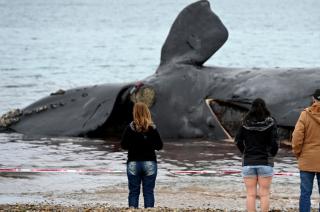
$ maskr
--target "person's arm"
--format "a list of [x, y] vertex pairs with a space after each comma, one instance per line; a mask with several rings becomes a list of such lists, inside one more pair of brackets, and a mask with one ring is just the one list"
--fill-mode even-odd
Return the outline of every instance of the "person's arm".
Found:
[[272, 156], [275, 156], [277, 154], [279, 147], [279, 138], [277, 129], [277, 125], [275, 123], [273, 127], [272, 126], [271, 135], [271, 147], [270, 152]]
[[129, 146], [129, 137], [130, 131], [129, 127], [126, 127], [126, 128], [123, 133], [122, 135], [121, 142], [121, 148], [125, 150], [128, 150]]
[[304, 110], [300, 115], [300, 116], [295, 126], [292, 136], [292, 148], [293, 152], [297, 158], [300, 156], [302, 150], [303, 142], [304, 144], [305, 132], [305, 125], [306, 113]]
[[154, 126], [154, 129], [152, 131], [152, 139], [151, 139], [154, 145], [154, 149], [157, 150], [161, 150], [163, 147], [163, 143], [159, 133], [157, 129]]
[[238, 148], [243, 155], [244, 149], [244, 142], [243, 131], [243, 127], [240, 127], [240, 128], [237, 133], [235, 139], [235, 143]]

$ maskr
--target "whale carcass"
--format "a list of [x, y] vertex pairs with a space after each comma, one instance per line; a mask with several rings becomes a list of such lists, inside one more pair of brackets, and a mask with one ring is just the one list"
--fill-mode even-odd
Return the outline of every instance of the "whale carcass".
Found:
[[258, 97], [265, 99], [272, 114], [278, 122], [281, 138], [289, 138], [301, 110], [310, 104], [310, 94], [320, 85], [320, 68], [305, 69], [301, 68], [245, 68], [207, 67], [202, 65], [227, 41], [228, 31], [217, 15], [212, 12], [209, 2], [205, 0], [201, 0], [190, 5], [183, 9], [174, 22], [167, 38], [162, 48], [160, 64], [154, 74], [138, 82], [119, 84], [108, 84], [77, 88], [68, 90], [60, 90], [45, 97], [21, 110], [11, 111], [1, 117], [0, 124], [2, 131], [12, 130], [18, 132], [31, 135], [58, 136], [82, 136], [103, 138], [113, 136], [120, 136], [124, 126], [132, 120], [131, 113], [134, 101], [145, 101], [149, 106], [162, 138], [191, 138], [222, 139], [232, 137], [239, 126], [244, 115], [250, 107], [252, 100]]

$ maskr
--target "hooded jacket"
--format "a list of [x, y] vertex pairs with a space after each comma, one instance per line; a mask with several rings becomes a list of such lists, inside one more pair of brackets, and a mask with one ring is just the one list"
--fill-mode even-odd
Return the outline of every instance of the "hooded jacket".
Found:
[[300, 116], [295, 126], [292, 136], [292, 148], [294, 153], [298, 160], [298, 166], [300, 170], [305, 171], [316, 172], [320, 172], [320, 102], [312, 103], [312, 106], [307, 108], [301, 112]]
[[128, 158], [127, 162], [132, 161], [157, 161], [156, 158], [155, 150], [159, 150], [163, 148], [163, 143], [157, 130], [155, 125], [150, 126], [147, 132], [139, 132], [137, 131], [133, 122], [131, 122], [127, 127], [122, 135], [121, 144], [122, 149], [128, 150]]
[[277, 153], [278, 149], [278, 139], [277, 128], [275, 120], [271, 117], [267, 117], [265, 120], [261, 121], [249, 120], [245, 121], [238, 131], [238, 132], [235, 138], [235, 142], [238, 148], [243, 155], [243, 166], [256, 165], [261, 165], [274, 166], [274, 157]]

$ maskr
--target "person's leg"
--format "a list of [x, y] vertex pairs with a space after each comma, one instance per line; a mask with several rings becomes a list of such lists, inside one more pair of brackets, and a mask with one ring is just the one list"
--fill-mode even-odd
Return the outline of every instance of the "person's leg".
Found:
[[246, 203], [247, 211], [250, 212], [255, 212], [256, 210], [256, 205], [257, 187], [257, 177], [244, 177], [244, 181], [246, 188], [247, 194]]
[[272, 181], [272, 177], [260, 177], [259, 175], [258, 179], [259, 189], [258, 193], [260, 197], [261, 209], [262, 212], [266, 212], [269, 211], [269, 207], [270, 203], [269, 204], [270, 194], [270, 186]]
[[247, 195], [246, 199], [246, 203], [247, 211], [250, 212], [255, 212], [256, 210], [256, 205], [257, 187], [257, 169], [253, 166], [244, 166], [242, 171], [242, 175], [244, 179], [244, 181], [246, 188]]
[[258, 175], [258, 186], [259, 184], [258, 194], [260, 198], [260, 202], [261, 210], [262, 212], [269, 211], [270, 199], [270, 189], [272, 180], [273, 172], [273, 167], [269, 166], [259, 166], [258, 171], [257, 169]]
[[140, 187], [141, 181], [141, 177], [139, 173], [139, 166], [138, 162], [134, 161], [132, 161], [127, 164], [128, 188], [129, 188], [129, 190], [128, 203], [130, 208], [131, 207], [138, 208], [139, 204]]
[[[316, 174], [318, 186], [318, 191], [320, 196], [320, 172], [317, 172]], [[319, 206], [319, 212], [320, 212], [320, 201], [319, 204], [318, 208]]]
[[157, 173], [157, 163], [154, 161], [145, 161], [144, 164], [144, 175], [142, 178], [143, 191], [144, 201], [144, 206], [145, 208], [154, 207], [155, 198], [154, 197], [154, 192], [155, 184]]
[[314, 172], [310, 172], [300, 171], [300, 194], [299, 207], [299, 211], [302, 212], [309, 212], [310, 210], [311, 203], [310, 198], [312, 193], [313, 183], [314, 178], [315, 174]]

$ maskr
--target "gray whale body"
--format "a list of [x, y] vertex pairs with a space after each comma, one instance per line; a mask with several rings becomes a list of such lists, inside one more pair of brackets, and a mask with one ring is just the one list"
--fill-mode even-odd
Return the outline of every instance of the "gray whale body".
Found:
[[55, 93], [36, 102], [17, 112], [3, 115], [0, 122], [1, 130], [11, 130], [30, 135], [53, 136], [83, 136], [103, 138], [113, 136], [120, 136], [123, 129], [132, 119], [131, 113], [134, 101], [144, 101], [149, 104], [155, 122], [163, 138], [190, 138], [223, 139], [232, 137], [240, 123], [243, 116], [250, 107], [252, 100], [258, 97], [265, 99], [280, 128], [282, 138], [289, 138], [292, 130], [302, 109], [310, 104], [310, 94], [320, 85], [320, 68], [276, 68], [272, 69], [260, 68], [245, 68], [207, 67], [202, 65], [227, 41], [228, 31], [217, 15], [211, 11], [209, 1], [201, 0], [190, 5], [183, 9], [174, 22], [167, 38], [162, 48], [160, 65], [154, 74], [138, 82], [122, 84], [108, 84], [77, 88]]

